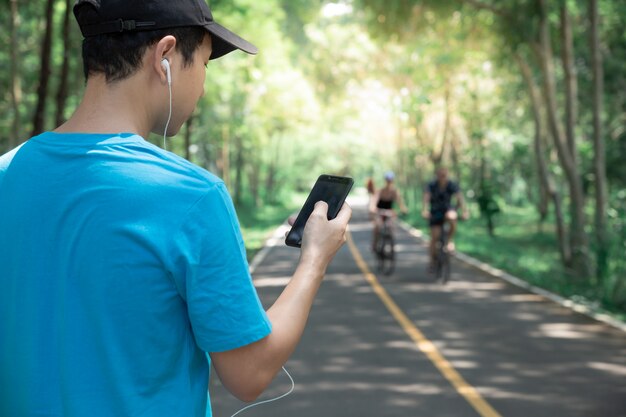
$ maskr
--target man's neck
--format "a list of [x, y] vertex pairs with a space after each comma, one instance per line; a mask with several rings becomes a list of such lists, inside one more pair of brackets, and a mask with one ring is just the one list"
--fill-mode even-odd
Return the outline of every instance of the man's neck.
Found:
[[148, 117], [149, 111], [143, 99], [146, 95], [140, 92], [141, 87], [139, 83], [126, 80], [111, 84], [106, 83], [104, 76], [98, 75], [89, 77], [82, 100], [79, 106], [69, 120], [54, 131], [62, 133], [76, 132], [87, 133], [118, 133], [125, 132], [138, 134], [145, 138], [150, 133], [152, 124]]

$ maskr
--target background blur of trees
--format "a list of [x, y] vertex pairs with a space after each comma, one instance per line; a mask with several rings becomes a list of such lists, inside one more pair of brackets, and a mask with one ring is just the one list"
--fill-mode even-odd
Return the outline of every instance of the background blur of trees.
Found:
[[[600, 289], [600, 297], [626, 310], [626, 125], [626, 2], [619, 0], [353, 0], [327, 2], [320, 0], [211, 0], [216, 19], [252, 40], [262, 52], [254, 58], [237, 52], [208, 65], [206, 93], [192, 119], [171, 142], [174, 151], [223, 177], [240, 207], [258, 207], [278, 203], [295, 191], [306, 191], [319, 172], [351, 175], [362, 184], [369, 175], [378, 180], [386, 170], [394, 169], [408, 204], [419, 213], [422, 187], [438, 164], [447, 165], [471, 201], [492, 200], [506, 217], [506, 207], [534, 207], [537, 227], [555, 235], [555, 254], [572, 281], [585, 282]], [[43, 130], [52, 129], [68, 117], [79, 101], [84, 83], [80, 57], [81, 34], [71, 13], [71, 0], [0, 0], [0, 154]]]

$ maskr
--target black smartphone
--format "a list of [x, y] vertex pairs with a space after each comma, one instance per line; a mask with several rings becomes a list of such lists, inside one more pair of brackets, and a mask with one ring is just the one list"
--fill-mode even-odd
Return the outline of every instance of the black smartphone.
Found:
[[285, 240], [286, 245], [294, 247], [301, 247], [302, 239], [305, 225], [314, 209], [315, 204], [319, 201], [325, 201], [328, 205], [328, 219], [331, 220], [335, 218], [340, 210], [353, 185], [353, 179], [349, 177], [345, 177], [329, 175], [320, 175], [305, 202]]

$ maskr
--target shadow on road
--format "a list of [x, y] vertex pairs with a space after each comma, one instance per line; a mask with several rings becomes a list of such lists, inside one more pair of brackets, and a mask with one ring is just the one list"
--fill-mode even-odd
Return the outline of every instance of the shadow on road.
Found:
[[[626, 416], [626, 334], [489, 276], [453, 259], [451, 281], [445, 287], [435, 283], [426, 268], [427, 255], [425, 245], [403, 230], [398, 230], [398, 261], [395, 273], [390, 276], [378, 276], [379, 281], [401, 309], [462, 376], [503, 417], [551, 416], [610, 417]], [[387, 310], [364, 278], [348, 249], [343, 247], [333, 262], [316, 300], [303, 340], [286, 366], [296, 381], [296, 392], [283, 400], [246, 411], [244, 416], [423, 416], [458, 417], [479, 415], [417, 347]], [[270, 251], [255, 273], [255, 283], [265, 306], [269, 307], [289, 280], [298, 258], [298, 250], [279, 245]], [[371, 230], [365, 211], [356, 206], [351, 226], [353, 239], [372, 272], [376, 273], [374, 258], [369, 251]], [[229, 416], [244, 405], [224, 392], [217, 380], [210, 382], [215, 416]], [[263, 398], [280, 395], [291, 387], [287, 377], [281, 373]]]

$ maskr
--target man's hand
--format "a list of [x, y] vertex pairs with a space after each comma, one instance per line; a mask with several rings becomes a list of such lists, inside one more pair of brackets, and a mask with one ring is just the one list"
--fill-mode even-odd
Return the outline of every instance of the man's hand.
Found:
[[461, 215], [461, 219], [464, 220], [468, 220], [470, 216], [469, 213], [469, 211], [465, 210], [463, 210]]
[[422, 216], [423, 218], [428, 220], [429, 218], [430, 220], [431, 215], [429, 210], [424, 209], [422, 212]]
[[320, 267], [324, 270], [336, 253], [345, 242], [347, 226], [352, 214], [352, 208], [345, 202], [336, 218], [329, 221], [327, 218], [328, 208], [328, 204], [322, 201], [316, 203], [314, 210], [308, 220], [305, 227], [302, 242], [302, 250], [301, 261], [314, 264]]

